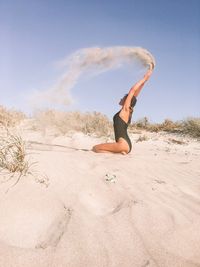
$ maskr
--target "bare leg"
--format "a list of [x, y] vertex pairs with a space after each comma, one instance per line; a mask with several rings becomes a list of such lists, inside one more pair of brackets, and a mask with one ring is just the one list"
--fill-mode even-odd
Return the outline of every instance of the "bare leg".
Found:
[[129, 147], [125, 140], [119, 140], [118, 142], [110, 143], [106, 143], [95, 145], [92, 149], [94, 152], [99, 153], [118, 153], [127, 154], [129, 151]]

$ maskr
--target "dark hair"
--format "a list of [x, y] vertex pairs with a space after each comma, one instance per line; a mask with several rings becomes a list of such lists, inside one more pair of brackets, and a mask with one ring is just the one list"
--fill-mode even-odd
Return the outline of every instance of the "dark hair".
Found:
[[[137, 100], [135, 96], [133, 96], [131, 100], [131, 102], [130, 107], [133, 108], [136, 104]], [[127, 94], [123, 97], [126, 97], [127, 99], [128, 94]]]

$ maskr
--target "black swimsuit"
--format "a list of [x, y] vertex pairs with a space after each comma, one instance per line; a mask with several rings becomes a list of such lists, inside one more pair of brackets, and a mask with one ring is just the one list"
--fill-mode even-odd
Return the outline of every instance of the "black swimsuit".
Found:
[[127, 130], [129, 123], [126, 123], [119, 115], [120, 111], [114, 115], [113, 119], [114, 125], [113, 123], [114, 128], [115, 138], [116, 142], [121, 138], [125, 139], [129, 146], [129, 152], [131, 151], [132, 147], [132, 145], [129, 137], [127, 133]]
[[[129, 150], [128, 154], [131, 151], [132, 147], [131, 141], [128, 135], [127, 130], [129, 123], [130, 125], [131, 119], [131, 115], [127, 124], [119, 115], [120, 111], [116, 113], [113, 118], [113, 122], [115, 138], [116, 142], [121, 138], [125, 139], [129, 146]], [[135, 97], [133, 97], [134, 102], [133, 107], [135, 106], [136, 102], [137, 101]]]

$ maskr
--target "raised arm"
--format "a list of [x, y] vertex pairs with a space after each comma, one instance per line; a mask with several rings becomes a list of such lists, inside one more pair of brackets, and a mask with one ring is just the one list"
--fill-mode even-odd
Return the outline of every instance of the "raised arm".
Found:
[[129, 109], [131, 102], [133, 96], [137, 97], [139, 93], [148, 79], [149, 79], [153, 71], [153, 65], [151, 65], [150, 69], [149, 69], [141, 80], [140, 80], [135, 84], [134, 85], [130, 90], [124, 104], [123, 108], [128, 109]]

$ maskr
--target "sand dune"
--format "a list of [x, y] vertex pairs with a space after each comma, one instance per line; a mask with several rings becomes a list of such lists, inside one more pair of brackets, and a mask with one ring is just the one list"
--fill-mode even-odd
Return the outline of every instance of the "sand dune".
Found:
[[[166, 267], [187, 267], [200, 266], [200, 172], [199, 168], [200, 144], [195, 140], [171, 135], [146, 133], [150, 139], [139, 143], [137, 134], [131, 136], [133, 143], [133, 150], [128, 156], [108, 154], [96, 154], [89, 150], [95, 144], [101, 140], [78, 133], [69, 136], [57, 137], [47, 133], [35, 132], [27, 129], [20, 132], [26, 142], [30, 160], [36, 163], [33, 168], [34, 176], [30, 174], [21, 178], [15, 186], [11, 187], [16, 178], [15, 176], [7, 182], [0, 183], [0, 267], [6, 267], [93, 267], [151, 267], [155, 266]], [[49, 178], [48, 185], [37, 181], [36, 177], [42, 175]], [[173, 143], [171, 138], [184, 140], [183, 144]], [[1, 174], [0, 178], [2, 182], [6, 178]]]

